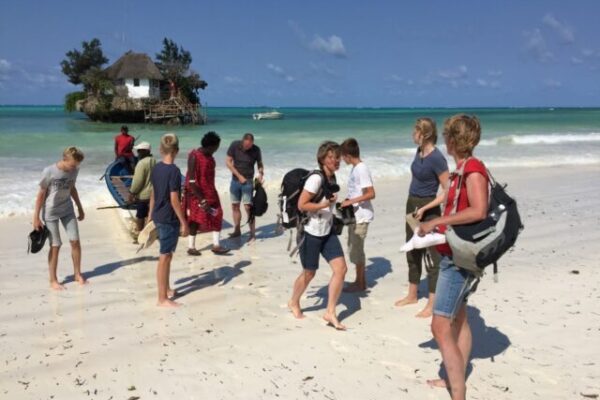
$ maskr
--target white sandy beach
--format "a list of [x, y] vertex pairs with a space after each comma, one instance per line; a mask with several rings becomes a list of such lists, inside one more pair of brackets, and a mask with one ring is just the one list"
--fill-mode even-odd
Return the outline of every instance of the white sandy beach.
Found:
[[[276, 197], [271, 192], [269, 213], [258, 220], [259, 240], [254, 245], [238, 248], [229, 257], [219, 257], [206, 250], [201, 257], [192, 258], [185, 255], [186, 241], [181, 239], [171, 272], [172, 284], [181, 294], [184, 307], [175, 310], [157, 309], [155, 276], [157, 245], [137, 254], [115, 211], [88, 211], [86, 220], [80, 224], [83, 250], [83, 269], [91, 284], [82, 288], [71, 282], [63, 293], [48, 290], [46, 254], [26, 255], [26, 236], [30, 229], [30, 217], [0, 219], [0, 399], [448, 399], [446, 390], [429, 388], [424, 380], [437, 376], [442, 359], [429, 330], [430, 321], [413, 318], [426, 302], [400, 309], [392, 305], [407, 289], [407, 265], [399, 247], [404, 241], [404, 209], [409, 178], [376, 183], [376, 221], [372, 224], [367, 242], [369, 291], [361, 295], [343, 294], [338, 310], [349, 331], [339, 332], [326, 326], [320, 317], [324, 310], [330, 269], [323, 262], [303, 301], [307, 319], [295, 320], [286, 308], [293, 280], [300, 270], [299, 259], [290, 259], [286, 252], [288, 236], [275, 236]], [[597, 259], [600, 248], [600, 165], [530, 169], [496, 169], [496, 179], [509, 182], [509, 192], [517, 197], [526, 229], [512, 252], [501, 259], [499, 282], [494, 284], [490, 271], [471, 300], [469, 309], [474, 345], [466, 395], [474, 399], [586, 399], [600, 396], [600, 264]], [[67, 277], [73, 272], [67, 245], [59, 261], [59, 277]], [[222, 195], [226, 218], [230, 220], [229, 195]], [[351, 265], [346, 281], [355, 278]]]

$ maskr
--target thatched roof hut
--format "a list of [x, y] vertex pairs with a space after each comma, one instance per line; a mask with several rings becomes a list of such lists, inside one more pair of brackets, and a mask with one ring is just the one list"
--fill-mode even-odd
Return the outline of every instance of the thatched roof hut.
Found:
[[133, 53], [132, 51], [128, 51], [113, 64], [107, 68], [105, 71], [108, 77], [113, 80], [133, 78], [144, 79], [163, 80], [163, 77], [156, 65], [147, 54], [141, 53]]
[[160, 98], [160, 82], [164, 79], [157, 66], [147, 54], [129, 51], [122, 56], [113, 64], [104, 70], [107, 77], [112, 80], [117, 88], [121, 87], [126, 88], [127, 97], [135, 99], [150, 98]]

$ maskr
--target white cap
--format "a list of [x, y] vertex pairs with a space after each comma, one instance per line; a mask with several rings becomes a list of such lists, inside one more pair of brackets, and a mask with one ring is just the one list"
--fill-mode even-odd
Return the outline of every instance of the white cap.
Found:
[[147, 142], [144, 141], [134, 146], [135, 151], [136, 150], [146, 150], [150, 151], [151, 149], [151, 145]]

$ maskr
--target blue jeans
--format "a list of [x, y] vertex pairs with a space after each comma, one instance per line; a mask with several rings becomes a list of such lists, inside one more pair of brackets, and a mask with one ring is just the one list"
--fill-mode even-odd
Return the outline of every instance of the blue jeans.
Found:
[[435, 302], [433, 309], [434, 314], [449, 318], [454, 319], [461, 306], [466, 303], [468, 295], [472, 292], [475, 276], [466, 270], [455, 265], [451, 257], [443, 256], [439, 266], [439, 274], [437, 282]]
[[246, 205], [252, 204], [253, 190], [253, 180], [249, 179], [243, 184], [236, 179], [232, 179], [230, 186], [230, 194], [231, 202], [234, 204], [242, 203]]
[[177, 247], [178, 239], [179, 237], [180, 225], [178, 222], [173, 224], [163, 223], [158, 223], [154, 222], [158, 232], [158, 237], [160, 245], [160, 253], [161, 255], [174, 253]]

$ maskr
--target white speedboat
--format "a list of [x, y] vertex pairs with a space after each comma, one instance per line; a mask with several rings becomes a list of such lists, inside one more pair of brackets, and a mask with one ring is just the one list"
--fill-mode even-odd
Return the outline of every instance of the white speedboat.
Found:
[[275, 111], [270, 111], [272, 112], [257, 113], [253, 114], [253, 119], [256, 120], [270, 120], [281, 119], [283, 118], [283, 114], [279, 112]]

